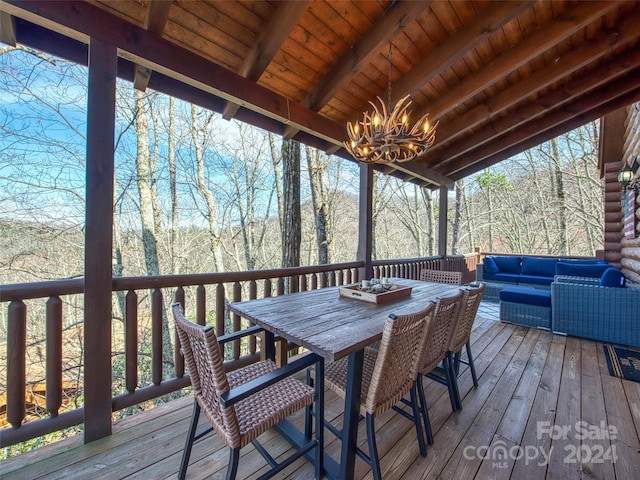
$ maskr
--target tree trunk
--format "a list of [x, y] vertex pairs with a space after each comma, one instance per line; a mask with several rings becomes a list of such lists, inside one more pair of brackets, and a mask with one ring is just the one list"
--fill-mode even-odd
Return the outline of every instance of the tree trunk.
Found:
[[306, 153], [309, 172], [315, 223], [316, 239], [319, 264], [327, 264], [331, 263], [330, 249], [331, 241], [331, 229], [329, 215], [328, 198], [325, 175], [326, 164], [323, 162], [322, 153], [318, 150], [310, 147], [306, 147]]
[[301, 230], [300, 182], [300, 144], [294, 140], [284, 140], [282, 146], [283, 180], [283, 207], [284, 219], [282, 241], [282, 267], [290, 267], [299, 266], [300, 262]]
[[225, 269], [222, 257], [221, 238], [219, 232], [214, 198], [205, 181], [205, 170], [203, 154], [203, 145], [204, 141], [200, 136], [211, 120], [211, 114], [207, 114], [202, 126], [198, 123], [198, 117], [195, 105], [191, 105], [191, 133], [195, 151], [197, 167], [197, 188], [204, 199], [207, 207], [207, 216], [209, 231], [210, 248], [213, 255], [214, 267], [217, 272], [224, 272]]
[[554, 138], [550, 141], [552, 150], [552, 158], [554, 165], [554, 173], [556, 188], [556, 196], [558, 204], [558, 216], [560, 235], [558, 251], [560, 255], [568, 255], [567, 220], [567, 210], [563, 179], [563, 174], [561, 164], [560, 154], [558, 146], [558, 138]]
[[179, 209], [178, 201], [175, 158], [176, 143], [175, 120], [175, 99], [169, 96], [169, 121], [168, 144], [169, 185], [170, 190], [171, 208], [170, 237], [171, 273], [176, 274], [182, 272], [182, 264], [178, 246], [180, 230], [179, 227], [179, 217], [178, 213]]
[[457, 254], [459, 250], [460, 229], [463, 205], [462, 190], [464, 187], [464, 180], [460, 180], [454, 183], [455, 195], [454, 220], [452, 228], [452, 254]]
[[[149, 132], [147, 103], [144, 94], [138, 90], [134, 90], [136, 109], [137, 154], [136, 158], [137, 180], [142, 229], [142, 239], [147, 275], [156, 276], [160, 274], [156, 235], [156, 227], [152, 187], [153, 179], [152, 172], [154, 168], [151, 164], [148, 138]], [[173, 350], [167, 316], [163, 308], [163, 323], [162, 334], [163, 378], [167, 378], [169, 371], [173, 369]]]

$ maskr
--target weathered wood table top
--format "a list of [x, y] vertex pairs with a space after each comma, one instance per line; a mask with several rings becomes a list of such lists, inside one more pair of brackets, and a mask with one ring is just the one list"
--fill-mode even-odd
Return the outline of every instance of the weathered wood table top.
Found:
[[304, 347], [322, 356], [328, 361], [333, 361], [348, 355], [380, 339], [385, 321], [389, 314], [404, 314], [421, 309], [429, 302], [438, 298], [455, 294], [459, 290], [458, 286], [403, 279], [391, 279], [393, 284], [412, 287], [411, 295], [384, 304], [374, 304], [356, 299], [339, 297], [339, 287], [332, 287], [280, 296], [232, 303], [228, 306], [232, 311], [273, 333]]

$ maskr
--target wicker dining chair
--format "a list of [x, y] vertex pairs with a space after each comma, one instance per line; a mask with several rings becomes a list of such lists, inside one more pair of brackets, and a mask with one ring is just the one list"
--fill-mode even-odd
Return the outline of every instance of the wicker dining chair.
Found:
[[425, 375], [434, 380], [447, 386], [453, 412], [458, 410], [456, 400], [459, 396], [455, 390], [457, 386], [454, 377], [452, 358], [448, 350], [453, 333], [456, 327], [460, 305], [462, 298], [462, 292], [460, 291], [454, 295], [437, 299], [434, 315], [434, 323], [427, 336], [418, 366], [417, 385], [419, 400], [419, 408], [423, 418], [428, 443], [433, 444], [433, 438], [424, 391], [423, 379]]
[[[194, 395], [194, 408], [178, 476], [181, 480], [185, 478], [193, 443], [214, 430], [230, 449], [229, 465], [226, 476], [227, 480], [235, 479], [239, 462], [240, 450], [251, 442], [273, 468], [259, 478], [270, 478], [302, 456], [311, 452], [314, 456], [316, 479], [323, 478], [323, 426], [324, 364], [322, 358], [311, 353], [279, 369], [272, 360], [266, 360], [227, 374], [223, 362], [224, 344], [250, 334], [258, 333], [262, 328], [254, 327], [225, 336], [216, 337], [213, 327], [197, 325], [187, 320], [179, 303], [174, 303], [172, 307], [182, 352], [188, 368]], [[277, 464], [256, 438], [296, 411], [311, 405], [315, 402], [315, 436], [306, 435], [305, 443], [285, 460]], [[315, 365], [316, 389], [292, 377], [294, 373]], [[212, 425], [201, 432], [196, 432], [201, 410]]]
[[[424, 309], [413, 313], [401, 315], [390, 315], [386, 321], [378, 350], [365, 349], [363, 371], [360, 412], [366, 420], [367, 436], [369, 455], [358, 448], [357, 454], [371, 467], [374, 480], [381, 480], [381, 473], [376, 441], [374, 419], [390, 409], [409, 393], [413, 410], [412, 416], [419, 441], [420, 452], [423, 457], [427, 454], [421, 422], [416, 388], [417, 366], [426, 339], [426, 335], [433, 319], [435, 307], [432, 303]], [[327, 387], [344, 399], [346, 394], [348, 358], [345, 357], [326, 366], [325, 380]], [[341, 433], [328, 423], [327, 428], [341, 438]]]
[[[469, 366], [473, 381], [474, 387], [478, 388], [478, 381], [470, 345], [470, 336], [480, 303], [483, 297], [485, 289], [485, 284], [483, 283], [476, 287], [464, 288], [456, 328], [452, 336], [449, 348], [449, 353], [453, 355], [453, 366], [456, 384], [460, 369], [460, 362]], [[462, 347], [466, 347], [467, 361], [461, 358]], [[459, 396], [457, 399], [459, 409], [463, 408]]]
[[420, 273], [420, 280], [423, 281], [456, 285], [462, 285], [462, 276], [461, 272], [453, 271], [447, 271], [428, 269], [422, 269]]

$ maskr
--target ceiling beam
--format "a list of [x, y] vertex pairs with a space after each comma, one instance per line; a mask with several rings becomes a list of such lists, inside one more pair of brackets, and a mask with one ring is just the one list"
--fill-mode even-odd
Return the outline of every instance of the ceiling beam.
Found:
[[[476, 164], [505, 150], [513, 151], [512, 146], [521, 144], [547, 130], [551, 130], [560, 125], [568, 124], [572, 119], [579, 119], [581, 125], [591, 120], [584, 120], [586, 112], [593, 111], [617, 98], [630, 92], [637, 91], [640, 87], [640, 71], [636, 69], [631, 71], [625, 76], [593, 91], [587, 92], [579, 98], [565, 106], [551, 112], [534, 122], [530, 122], [520, 128], [512, 130], [493, 141], [469, 152], [448, 166], [447, 170], [450, 176], [472, 165]], [[519, 113], [515, 113], [514, 117], [519, 117]]]
[[582, 44], [574, 50], [566, 52], [558, 59], [532, 74], [516, 84], [473, 108], [450, 123], [441, 124], [438, 130], [438, 143], [427, 152], [423, 158], [428, 165], [434, 167], [437, 159], [442, 159], [448, 156], [447, 151], [454, 140], [461, 136], [467, 136], [470, 130], [486, 122], [496, 115], [517, 104], [528, 97], [540, 91], [588, 64], [610, 53], [617, 46], [636, 40], [640, 35], [640, 30], [636, 27], [640, 19], [640, 12], [636, 11], [633, 15], [628, 15], [623, 22], [619, 24], [615, 31], [610, 31]]
[[467, 153], [500, 136], [506, 132], [520, 128], [528, 122], [535, 120], [551, 111], [575, 100], [586, 93], [627, 74], [631, 70], [640, 67], [640, 49], [629, 49], [605, 65], [573, 79], [565, 84], [545, 94], [535, 101], [520, 108], [512, 114], [501, 117], [495, 121], [491, 121], [484, 125], [481, 129], [451, 145], [446, 151], [447, 157], [436, 164], [439, 171], [448, 171], [448, 165], [456, 162]]
[[[170, 8], [173, 2], [172, 0], [150, 0], [146, 11], [146, 15], [144, 25], [144, 29], [150, 32], [161, 36], [168, 18]], [[138, 65], [135, 70], [134, 79], [134, 88], [144, 92], [147, 88], [152, 71], [148, 68]]]
[[466, 54], [495, 33], [511, 20], [526, 9], [531, 7], [531, 2], [526, 1], [516, 2], [496, 1], [479, 13], [469, 25], [464, 25], [454, 34], [422, 59], [420, 63], [409, 72], [403, 75], [394, 85], [394, 101], [408, 94], [413, 94], [436, 76], [442, 73]]
[[576, 116], [564, 123], [556, 125], [504, 150], [497, 152], [493, 155], [467, 167], [455, 173], [452, 177], [456, 180], [466, 177], [516, 155], [526, 150], [577, 128], [587, 123], [598, 119], [611, 112], [627, 106], [640, 100], [640, 87], [625, 94], [619, 96], [600, 106]]
[[550, 23], [531, 35], [526, 37], [514, 47], [504, 52], [480, 70], [438, 96], [436, 100], [417, 114], [416, 118], [420, 118], [425, 114], [429, 113], [432, 121], [436, 121], [452, 110], [499, 80], [576, 32], [614, 8], [618, 8], [618, 2], [608, 1], [604, 2], [586, 2], [581, 4], [557, 18], [550, 21]]
[[83, 1], [68, 1], [48, 2], [5, 0], [2, 4], [2, 9], [16, 15], [55, 30], [71, 31], [71, 36], [86, 39], [90, 36], [119, 48], [120, 56], [224, 99], [235, 103], [285, 124], [295, 125], [302, 131], [336, 145], [342, 145], [341, 140], [344, 136], [344, 127], [290, 100], [203, 58], [160, 37], [148, 32]]
[[[300, 103], [314, 111], [318, 111], [336, 95], [342, 88], [350, 83], [359, 73], [364, 65], [368, 65], [374, 56], [379, 55], [381, 50], [389, 44], [402, 30], [408, 24], [428, 8], [432, 1], [420, 1], [406, 0], [393, 3], [383, 15], [341, 59]], [[289, 138], [297, 133], [292, 127], [285, 130], [285, 138]]]
[[14, 47], [16, 46], [16, 41], [15, 22], [13, 16], [5, 12], [0, 12], [0, 42], [1, 42]]
[[[239, 69], [238, 74], [253, 81], [257, 82], [289, 36], [291, 32], [297, 25], [299, 20], [307, 10], [311, 2], [302, 0], [280, 2], [270, 21], [260, 33], [258, 38]], [[241, 106], [228, 101], [223, 112], [223, 118], [230, 120]]]

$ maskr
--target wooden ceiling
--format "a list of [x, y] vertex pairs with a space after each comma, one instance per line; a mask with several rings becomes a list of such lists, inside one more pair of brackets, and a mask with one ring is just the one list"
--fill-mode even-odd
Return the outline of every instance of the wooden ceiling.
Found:
[[134, 82], [139, 89], [152, 88], [213, 109], [229, 119], [233, 117], [346, 158], [351, 158], [341, 146], [346, 137], [345, 122], [359, 118], [376, 96], [388, 98], [389, 47], [392, 43], [392, 100], [411, 94], [414, 118], [427, 112], [440, 123], [433, 148], [413, 162], [375, 168], [423, 185], [445, 185], [640, 99], [640, 2], [636, 1], [399, 1], [267, 1], [119, 0], [34, 2], [2, 0], [2, 41], [16, 41], [82, 62], [90, 38], [116, 46], [120, 54], [119, 75]]

